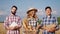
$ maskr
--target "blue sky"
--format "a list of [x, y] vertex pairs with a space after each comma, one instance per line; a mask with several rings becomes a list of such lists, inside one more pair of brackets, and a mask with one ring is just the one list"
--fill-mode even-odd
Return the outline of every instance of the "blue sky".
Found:
[[[32, 7], [32, 8], [35, 8], [38, 9], [38, 11], [37, 14], [39, 18], [42, 18], [43, 16], [45, 16], [45, 10], [44, 10], [46, 6], [51, 6], [52, 10], [54, 11], [52, 13], [54, 16], [60, 16], [59, 12], [60, 13], [60, 4], [59, 3], [60, 3], [60, 0], [0, 0], [0, 16], [2, 15], [5, 16], [5, 15], [9, 15], [10, 14], [10, 10], [13, 5], [16, 5], [18, 7], [18, 10], [17, 10], [17, 15], [19, 15], [22, 18], [26, 16], [26, 13], [28, 9]], [[1, 18], [1, 17], [0, 17]], [[1, 20], [1, 19], [0, 20]]]

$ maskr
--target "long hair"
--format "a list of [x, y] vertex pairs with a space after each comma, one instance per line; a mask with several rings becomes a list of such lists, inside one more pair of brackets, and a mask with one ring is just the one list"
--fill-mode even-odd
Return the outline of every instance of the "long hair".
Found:
[[[32, 17], [36, 19], [37, 18], [38, 18], [36, 14], [35, 13]], [[30, 18], [30, 14], [27, 14], [27, 17]]]

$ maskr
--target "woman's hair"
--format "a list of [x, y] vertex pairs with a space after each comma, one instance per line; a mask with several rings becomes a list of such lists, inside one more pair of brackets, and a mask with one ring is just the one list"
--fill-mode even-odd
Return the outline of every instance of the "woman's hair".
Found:
[[[33, 18], [37, 18], [37, 15], [35, 14], [34, 13]], [[27, 17], [30, 18], [30, 14], [27, 14]]]

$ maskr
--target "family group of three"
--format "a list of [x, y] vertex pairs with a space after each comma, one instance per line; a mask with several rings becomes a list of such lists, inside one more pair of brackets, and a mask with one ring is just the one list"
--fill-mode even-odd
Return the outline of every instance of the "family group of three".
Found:
[[[12, 6], [11, 9], [11, 13], [7, 18], [6, 16], [6, 20], [4, 22], [4, 26], [7, 31], [7, 33], [5, 34], [20, 34], [20, 30], [19, 30], [23, 25], [23, 34], [29, 34], [31, 31], [32, 33], [31, 34], [33, 33], [34, 34], [38, 34], [39, 29], [42, 29], [43, 30], [42, 34], [55, 34], [55, 31], [59, 29], [57, 19], [56, 17], [52, 16], [51, 11], [52, 13], [52, 10], [50, 6], [48, 6], [45, 8], [46, 16], [44, 17], [43, 18], [40, 25], [39, 22], [38, 24], [39, 19], [36, 14], [38, 11], [36, 8], [31, 8], [27, 11], [27, 15], [22, 21], [20, 17], [16, 15], [17, 9], [19, 9], [15, 6]], [[33, 32], [33, 31], [34, 31], [35, 32]]]

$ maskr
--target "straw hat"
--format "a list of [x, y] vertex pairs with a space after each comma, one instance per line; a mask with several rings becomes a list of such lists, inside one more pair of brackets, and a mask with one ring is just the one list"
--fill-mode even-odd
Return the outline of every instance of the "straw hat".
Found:
[[39, 11], [35, 8], [29, 8], [27, 12], [27, 14], [32, 11], [38, 12], [36, 11]]

